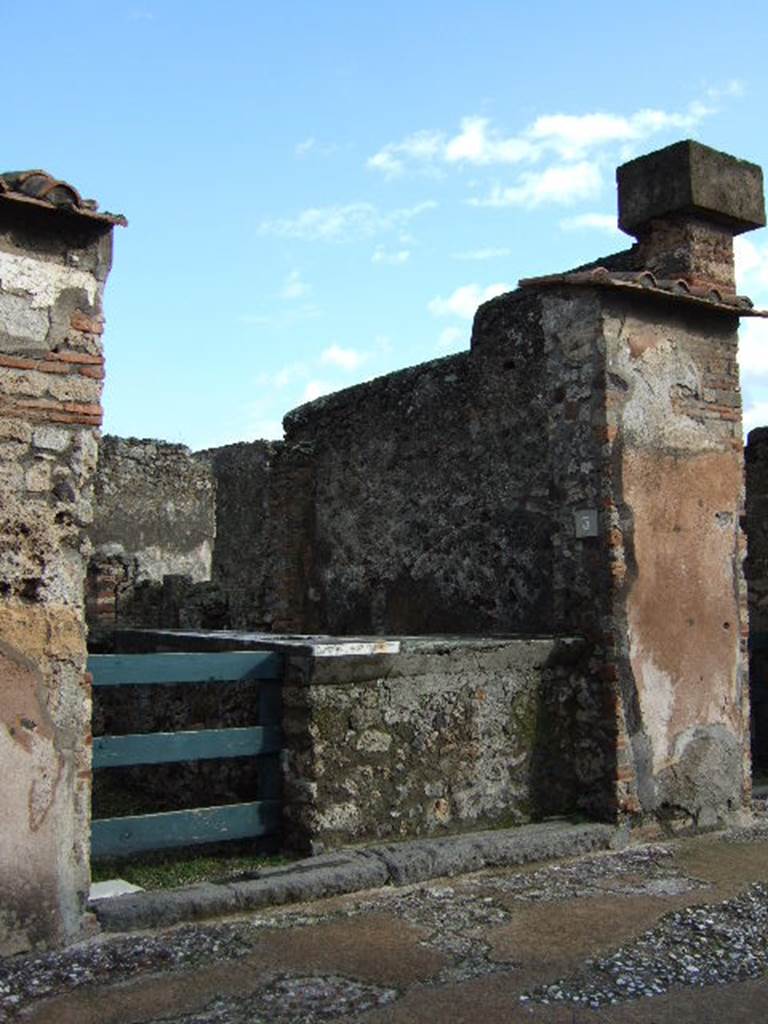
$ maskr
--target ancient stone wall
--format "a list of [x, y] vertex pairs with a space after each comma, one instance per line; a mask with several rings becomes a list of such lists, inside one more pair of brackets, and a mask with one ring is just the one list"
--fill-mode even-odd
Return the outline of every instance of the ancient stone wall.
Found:
[[591, 645], [592, 710], [572, 719], [581, 753], [575, 764], [582, 808], [594, 814], [712, 825], [735, 818], [749, 803], [748, 689], [746, 671], [746, 591], [743, 577], [741, 412], [736, 356], [738, 316], [751, 314], [751, 304], [733, 293], [733, 235], [765, 223], [760, 169], [687, 141], [619, 169], [621, 223], [638, 238], [638, 245], [589, 268], [522, 283], [524, 288], [482, 306], [476, 317], [470, 353], [394, 374], [300, 408], [286, 418], [286, 446], [280, 460], [303, 469], [302, 510], [280, 550], [286, 571], [276, 577], [286, 628], [344, 633], [579, 631]]
[[272, 549], [270, 511], [272, 466], [281, 444], [263, 441], [230, 445], [198, 453], [195, 457], [199, 464], [209, 463], [215, 485], [215, 539], [212, 556], [211, 578], [227, 598], [227, 625], [232, 628], [262, 629], [271, 627], [268, 593], [270, 585], [269, 572]]
[[227, 627], [262, 629], [271, 627], [273, 533], [281, 514], [273, 505], [272, 472], [281, 444], [265, 441], [236, 444], [192, 454], [187, 447], [156, 440], [103, 437], [96, 481], [96, 513], [91, 533], [94, 546], [88, 576], [88, 617], [94, 646], [106, 644], [114, 627]]
[[[62, 942], [81, 934], [89, 883], [90, 759], [90, 691], [85, 672], [86, 650], [83, 595], [89, 544], [85, 532], [91, 521], [102, 381], [102, 293], [111, 264], [111, 229], [118, 219], [96, 214], [69, 188], [38, 174], [25, 182], [0, 177], [0, 718], [0, 766], [3, 778], [3, 826], [0, 835], [0, 955]], [[42, 178], [49, 198], [36, 200], [33, 187]]]
[[[289, 637], [234, 631], [200, 631], [124, 630], [117, 633], [117, 649], [122, 652], [171, 651], [273, 650], [282, 656], [284, 845], [297, 852], [318, 852], [354, 842], [443, 834], [485, 827], [501, 827], [580, 811], [581, 783], [576, 767], [585, 755], [578, 722], [595, 720], [595, 695], [590, 676], [591, 644], [577, 638], [390, 637], [385, 638]], [[117, 696], [102, 724], [122, 729], [125, 718], [141, 712]], [[252, 779], [254, 764], [244, 759], [241, 779], [227, 771], [213, 783], [219, 791], [228, 785], [247, 786]], [[171, 693], [151, 713], [174, 718], [183, 713]], [[249, 706], [229, 707], [227, 715], [255, 714], [253, 699]]]
[[219, 526], [235, 538], [218, 565], [221, 580], [236, 578], [240, 616], [282, 632], [391, 635], [535, 633], [583, 636], [583, 686], [559, 678], [557, 734], [567, 738], [573, 792], [558, 803], [598, 816], [710, 827], [736, 818], [749, 803], [748, 687], [746, 681], [746, 591], [743, 577], [741, 412], [736, 357], [738, 317], [752, 314], [751, 303], [733, 292], [733, 235], [765, 222], [759, 169], [692, 143], [682, 143], [619, 169], [621, 223], [639, 239], [631, 249], [579, 270], [523, 282], [518, 290], [483, 305], [476, 314], [470, 351], [380, 378], [301, 407], [286, 416], [286, 442], [269, 448], [242, 446], [205, 456], [218, 471], [229, 494]]
[[194, 458], [187, 447], [154, 440], [125, 439], [108, 435], [102, 438], [95, 488], [96, 515], [90, 532], [94, 548], [88, 572], [88, 615], [94, 638], [118, 624], [179, 626], [179, 610], [189, 596], [191, 585], [211, 579], [211, 563], [215, 532], [215, 483], [208, 464]]
[[752, 712], [752, 749], [756, 774], [763, 776], [768, 772], [768, 428], [762, 427], [750, 431], [745, 452], [746, 472], [746, 530], [748, 542], [748, 556], [746, 562], [748, 589], [750, 629], [752, 648], [750, 652], [750, 681]]
[[215, 486], [207, 467], [194, 458], [185, 446], [153, 440], [125, 439], [107, 435], [102, 438], [95, 494], [98, 511], [92, 530], [93, 550], [99, 554], [129, 554], [135, 561], [137, 578], [157, 581], [170, 574], [187, 575], [195, 582], [210, 579], [215, 520], [214, 504]]
[[281, 469], [298, 461], [309, 465], [304, 491], [312, 507], [297, 526], [305, 531], [302, 543], [288, 552], [290, 584], [298, 590], [282, 628], [339, 633], [389, 633], [552, 631], [551, 540], [552, 496], [550, 492], [543, 345], [535, 307], [518, 296], [516, 301], [490, 303], [475, 327], [476, 354], [464, 353], [390, 375], [328, 397], [289, 413]]
[[745, 565], [748, 585], [750, 628], [756, 632], [768, 634], [768, 427], [759, 427], [749, 432], [745, 452], [746, 494], [746, 530], [748, 538], [748, 557]]
[[576, 810], [570, 738], [560, 732], [559, 695], [584, 685], [584, 645], [576, 640], [439, 640], [400, 640], [398, 654], [339, 655], [331, 657], [290, 656], [283, 691], [286, 754], [284, 764], [286, 841], [293, 849], [318, 852], [352, 842], [400, 838], [512, 825]]

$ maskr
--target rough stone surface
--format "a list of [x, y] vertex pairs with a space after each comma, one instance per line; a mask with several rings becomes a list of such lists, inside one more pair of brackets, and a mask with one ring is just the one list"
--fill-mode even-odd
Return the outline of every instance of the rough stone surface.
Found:
[[[647, 185], [647, 168], [668, 168], [658, 190], [683, 189], [657, 208], [646, 195], [644, 215], [627, 215], [640, 240], [631, 253], [608, 259], [618, 278], [540, 279], [482, 305], [476, 314], [470, 351], [371, 381], [299, 408], [286, 417], [286, 441], [269, 452], [247, 446], [207, 457], [221, 467], [235, 512], [251, 503], [246, 480], [265, 483], [258, 513], [268, 520], [235, 534], [254, 543], [255, 587], [241, 602], [277, 632], [392, 635], [541, 633], [584, 637], [576, 660], [551, 662], [540, 673], [498, 672], [487, 650], [466, 664], [455, 650], [389, 657], [333, 662], [334, 679], [313, 663], [289, 676], [285, 693], [286, 780], [292, 836], [304, 835], [307, 845], [438, 831], [501, 819], [578, 810], [603, 819], [703, 828], [737, 820], [749, 805], [746, 589], [743, 578], [741, 410], [736, 357], [738, 307], [690, 299], [690, 288], [728, 290], [733, 276], [732, 235], [752, 222], [721, 196], [724, 167], [752, 205], [761, 198], [757, 169], [688, 142], [641, 161], [642, 179], [622, 185], [624, 206]], [[658, 273], [683, 274], [687, 298], [665, 289], [630, 289], [617, 266], [627, 260]], [[408, 775], [414, 749], [419, 753], [418, 781]]]
[[227, 624], [226, 597], [216, 584], [210, 583], [212, 554], [215, 540], [215, 481], [207, 462], [196, 459], [186, 447], [153, 440], [125, 439], [107, 435], [103, 438], [95, 488], [96, 508], [91, 534], [95, 548], [89, 563], [87, 581], [87, 607], [91, 650], [111, 651], [113, 630], [119, 626], [171, 627], [194, 626], [220, 627]]
[[750, 632], [754, 641], [750, 653], [750, 675], [752, 738], [752, 752], [755, 771], [761, 776], [768, 775], [768, 428], [763, 427], [750, 431], [745, 452], [746, 474], [746, 531], [748, 543], [748, 554], [745, 564], [748, 587]]
[[118, 896], [92, 905], [103, 929], [110, 931], [125, 931], [169, 925], [232, 913], [362, 891], [390, 883], [399, 886], [491, 868], [508, 867], [545, 859], [572, 856], [622, 845], [626, 838], [622, 832], [607, 825], [569, 825], [558, 821], [521, 828], [406, 842], [393, 846], [374, 846], [319, 855], [283, 868], [264, 869], [256, 879], [219, 884], [200, 884], [169, 891], [154, 891]]
[[281, 447], [279, 443], [256, 441], [249, 443], [236, 444], [197, 453], [196, 460], [209, 463], [216, 488], [215, 515], [216, 522], [211, 571], [212, 579], [226, 596], [228, 628], [257, 629], [270, 628], [269, 600], [271, 559], [273, 547], [270, 512], [273, 463]]
[[619, 226], [632, 234], [652, 220], [682, 213], [722, 221], [734, 234], [766, 225], [762, 171], [759, 166], [718, 151], [688, 139], [633, 160], [617, 168]]
[[152, 628], [204, 627], [271, 628], [270, 610], [274, 517], [271, 513], [271, 470], [280, 445], [266, 442], [236, 444], [192, 454], [186, 447], [155, 440], [105, 436], [101, 443], [101, 455], [96, 482], [96, 509], [91, 533], [95, 548], [88, 573], [88, 614], [92, 645], [107, 651], [114, 628], [133, 626]]
[[[123, 631], [117, 634], [120, 651], [270, 649], [282, 654], [286, 665], [282, 684], [284, 840], [292, 850], [316, 852], [352, 842], [442, 834], [577, 812], [581, 807], [581, 776], [577, 769], [589, 749], [587, 735], [597, 713], [591, 679], [591, 645], [566, 638], [380, 638], [286, 637], [242, 631]], [[133, 709], [128, 698], [100, 702], [94, 725], [106, 731], [132, 731], [139, 715], [143, 731], [187, 723], [177, 697], [171, 693]], [[211, 793], [235, 782], [229, 771], [210, 781]], [[242, 724], [235, 698], [223, 724]], [[212, 727], [203, 714], [203, 694], [190, 713]], [[175, 789], [182, 797], [191, 787], [174, 773]]]
[[285, 838], [293, 848], [316, 851], [357, 841], [418, 836], [521, 823], [551, 813], [569, 813], [579, 809], [573, 786], [573, 753], [560, 739], [570, 723], [561, 706], [583, 682], [587, 665], [582, 644], [551, 639], [483, 641], [427, 639], [403, 641], [400, 654], [311, 658], [291, 655], [283, 686]]
[[643, 845], [552, 863], [490, 870], [253, 912], [224, 922], [199, 922], [162, 931], [105, 936], [62, 953], [7, 958], [0, 968], [0, 1020], [40, 1024], [124, 1024], [127, 1020], [151, 1024], [288, 1024], [336, 1021], [405, 1024], [428, 1021], [552, 1024], [630, 1024], [715, 1024], [722, 1019], [747, 1024], [763, 1019], [768, 1007], [764, 827], [732, 833]]
[[90, 547], [85, 532], [91, 521], [103, 363], [100, 334], [90, 329], [101, 316], [101, 298], [111, 259], [111, 229], [68, 215], [6, 203], [0, 212], [0, 768], [5, 779], [0, 857], [0, 955], [65, 942], [82, 933], [89, 882], [90, 758], [90, 692], [85, 673], [84, 575]]
[[542, 370], [544, 356], [536, 302], [519, 295], [487, 306], [475, 326], [476, 354], [464, 353], [394, 374], [322, 399], [287, 415], [285, 446], [280, 456], [281, 473], [304, 471], [306, 511], [295, 522], [295, 534], [284, 550], [283, 578], [278, 575], [277, 625], [282, 630], [358, 633], [551, 631], [551, 496], [547, 439], [541, 428], [549, 396]]

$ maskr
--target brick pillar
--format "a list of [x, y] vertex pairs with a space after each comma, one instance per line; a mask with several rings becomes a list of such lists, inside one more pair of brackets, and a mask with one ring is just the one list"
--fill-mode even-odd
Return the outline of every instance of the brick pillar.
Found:
[[[733, 236], [765, 224], [761, 168], [692, 142], [684, 142], [632, 162], [618, 169], [620, 225], [638, 237], [642, 265], [656, 275], [658, 287], [636, 294], [617, 288], [603, 292], [610, 501], [610, 547], [616, 568], [613, 577], [613, 626], [628, 754], [624, 785], [633, 786], [644, 815], [706, 827], [734, 820], [749, 806], [750, 787], [746, 588], [742, 568], [745, 546], [740, 524], [743, 508], [743, 448], [737, 352], [738, 315], [751, 310], [734, 295]], [[682, 278], [684, 285], [667, 282], [666, 275]]]
[[112, 227], [124, 219], [100, 213], [71, 187], [41, 172], [0, 176], [0, 772], [4, 778], [3, 827], [0, 831], [0, 955], [74, 940], [81, 932], [89, 882], [90, 764], [90, 690], [85, 672], [84, 577], [89, 545], [84, 531], [92, 517], [92, 480], [96, 462], [103, 371], [101, 297], [111, 263]]
[[620, 225], [639, 239], [633, 250], [580, 270], [523, 283], [540, 291], [553, 395], [549, 428], [554, 490], [561, 499], [555, 536], [554, 587], [557, 625], [581, 631], [593, 644], [592, 707], [582, 706], [574, 719], [582, 756], [576, 764], [584, 809], [633, 819], [707, 827], [737, 819], [749, 807], [750, 785], [746, 591], [742, 569], [743, 453], [737, 350], [739, 317], [753, 313], [750, 303], [733, 292], [733, 235], [765, 224], [761, 169], [688, 141], [631, 162], [618, 170]]
[[639, 265], [662, 278], [683, 278], [690, 285], [718, 289], [731, 293], [735, 291], [733, 236], [764, 225], [761, 169], [756, 165], [739, 160], [688, 139], [626, 163], [616, 170], [619, 193], [619, 227], [639, 240]]

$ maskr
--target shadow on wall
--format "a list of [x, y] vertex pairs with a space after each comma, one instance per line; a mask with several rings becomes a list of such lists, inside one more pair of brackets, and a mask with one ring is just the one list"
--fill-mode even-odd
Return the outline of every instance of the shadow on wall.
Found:
[[531, 819], [540, 820], [555, 816], [583, 815], [600, 820], [615, 821], [617, 806], [615, 783], [618, 769], [617, 760], [615, 701], [610, 686], [595, 676], [593, 669], [594, 651], [586, 641], [556, 641], [541, 671], [541, 683], [537, 692], [535, 720], [532, 732], [530, 766]]

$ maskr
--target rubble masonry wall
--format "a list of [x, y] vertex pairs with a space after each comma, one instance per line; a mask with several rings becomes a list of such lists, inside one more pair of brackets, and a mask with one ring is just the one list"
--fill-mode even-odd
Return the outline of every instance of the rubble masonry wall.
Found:
[[85, 532], [91, 521], [103, 371], [101, 299], [111, 260], [111, 226], [81, 220], [75, 214], [4, 204], [0, 219], [0, 716], [0, 767], [4, 780], [3, 825], [0, 835], [0, 954], [65, 942], [81, 934], [89, 883], [90, 761], [90, 693], [87, 678], [83, 588], [89, 545]]

